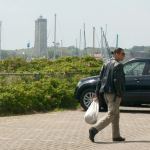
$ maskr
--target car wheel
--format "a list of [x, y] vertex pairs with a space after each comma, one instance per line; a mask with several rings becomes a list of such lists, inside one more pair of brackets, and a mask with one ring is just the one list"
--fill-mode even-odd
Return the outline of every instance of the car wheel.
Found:
[[95, 91], [94, 89], [87, 89], [83, 91], [81, 95], [80, 103], [84, 110], [87, 110], [91, 103], [94, 96], [95, 97], [96, 96]]
[[[81, 95], [80, 102], [81, 105], [84, 110], [87, 110], [91, 103], [94, 96], [95, 98], [96, 94], [94, 89], [93, 89], [87, 89], [83, 91]], [[107, 111], [108, 110], [107, 107], [107, 103], [106, 105], [104, 98], [101, 102], [99, 107], [99, 111]]]

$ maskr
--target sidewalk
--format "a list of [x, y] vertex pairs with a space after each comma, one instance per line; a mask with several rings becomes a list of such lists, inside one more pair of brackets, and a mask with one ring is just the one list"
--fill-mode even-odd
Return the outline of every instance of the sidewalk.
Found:
[[[122, 136], [126, 137], [126, 142], [119, 143], [111, 141], [111, 126], [109, 126], [105, 129], [97, 134], [95, 138], [96, 143], [90, 142], [88, 138], [88, 130], [91, 126], [84, 122], [83, 117], [85, 112], [81, 110], [73, 111], [54, 112], [50, 113], [29, 115], [18, 116], [6, 117], [0, 117], [0, 150], [150, 150], [150, 107], [140, 113], [140, 109], [138, 109], [135, 112], [130, 110], [121, 112], [121, 118], [120, 125]], [[99, 117], [101, 117], [106, 114], [104, 112], [100, 112]]]

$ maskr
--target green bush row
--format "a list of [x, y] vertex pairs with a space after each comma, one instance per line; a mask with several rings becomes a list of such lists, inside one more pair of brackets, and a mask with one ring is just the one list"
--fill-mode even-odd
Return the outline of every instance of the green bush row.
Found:
[[20, 76], [10, 75], [12, 76], [0, 76], [0, 114], [18, 114], [31, 112], [38, 111], [49, 111], [53, 110], [57, 108], [69, 109], [73, 109], [77, 108], [78, 104], [77, 100], [75, 100], [74, 96], [74, 92], [77, 82], [82, 78], [98, 74], [101, 64], [102, 66], [102, 61], [96, 59], [92, 57], [86, 57], [82, 58], [74, 57], [68, 57], [62, 58], [54, 61], [46, 60], [47, 59], [39, 60], [34, 60], [30, 62], [26, 62], [26, 61], [19, 58], [6, 60], [0, 62], [0, 72], [12, 73], [37, 73], [40, 75], [38, 79], [32, 75], [28, 76], [24, 75]]

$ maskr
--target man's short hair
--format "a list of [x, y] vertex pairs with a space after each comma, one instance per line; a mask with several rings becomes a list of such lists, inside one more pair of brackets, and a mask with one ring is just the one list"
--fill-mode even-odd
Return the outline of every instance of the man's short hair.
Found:
[[125, 50], [121, 48], [118, 48], [114, 50], [113, 54], [116, 54], [117, 52], [117, 54], [122, 52], [123, 51]]

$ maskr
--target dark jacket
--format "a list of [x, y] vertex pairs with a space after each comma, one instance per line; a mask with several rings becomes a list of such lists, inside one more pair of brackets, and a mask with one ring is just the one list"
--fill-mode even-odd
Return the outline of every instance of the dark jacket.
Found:
[[125, 90], [125, 75], [123, 69], [123, 64], [121, 64], [115, 61], [112, 61], [108, 63], [109, 64], [104, 65], [100, 73], [100, 82], [98, 82], [96, 89], [96, 94], [98, 97], [100, 93], [112, 93], [116, 95], [117, 96], [122, 97]]
[[114, 86], [115, 94], [118, 96], [122, 97], [125, 91], [125, 74], [123, 68], [123, 64], [118, 64], [118, 65], [114, 67], [113, 74]]

